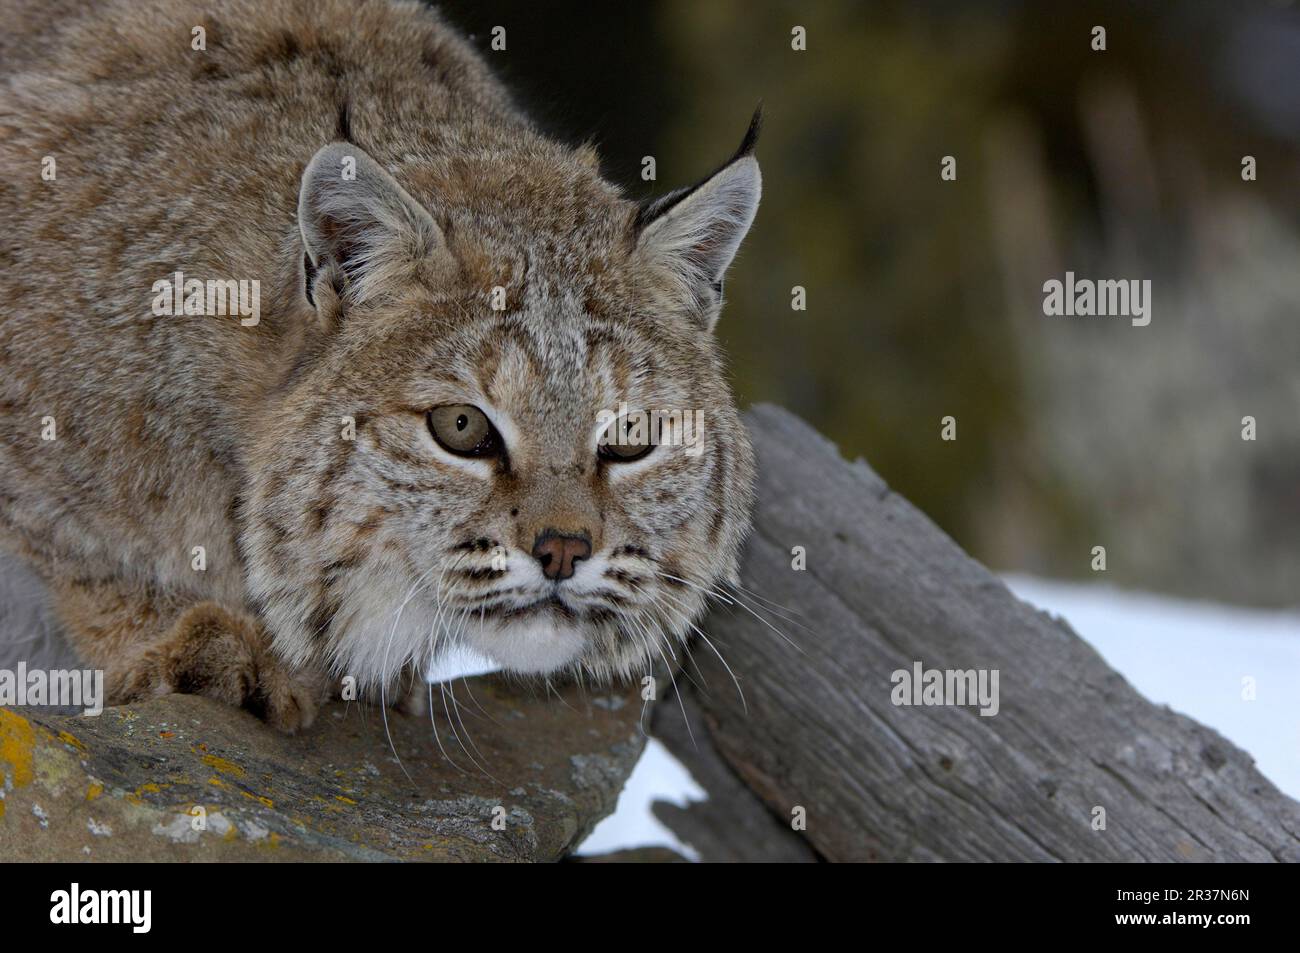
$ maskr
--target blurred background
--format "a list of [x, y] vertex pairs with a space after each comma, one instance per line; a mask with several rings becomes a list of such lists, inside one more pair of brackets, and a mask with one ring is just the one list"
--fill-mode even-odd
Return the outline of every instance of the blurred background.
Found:
[[[595, 140], [607, 175], [637, 197], [694, 182], [734, 151], [759, 100], [767, 118], [758, 153], [765, 176], [763, 207], [727, 283], [729, 302], [720, 326], [740, 400], [780, 402], [871, 465], [977, 558], [996, 570], [1063, 579], [1091, 578], [1092, 546], [1107, 547], [1107, 580], [1114, 585], [1265, 607], [1300, 605], [1300, 38], [1300, 12], [1287, 3], [1162, 0], [1100, 2], [770, 2], [667, 0], [629, 5], [460, 1], [437, 4], [476, 44], [547, 131], [569, 141]], [[1043, 282], [1068, 271], [1089, 278], [1151, 279], [1152, 323], [1136, 328], [1125, 318], [1044, 316]], [[507, 28], [507, 51], [490, 51], [490, 30]], [[657, 183], [641, 181], [641, 158], [657, 160]], [[806, 288], [807, 310], [791, 310], [791, 288]], [[941, 418], [956, 418], [957, 440], [941, 440]], [[939, 178], [944, 156], [956, 158], [956, 181]], [[806, 28], [806, 52], [791, 49], [793, 27]], [[1106, 51], [1091, 49], [1095, 25], [1106, 27]], [[1246, 415], [1257, 419], [1257, 440], [1241, 439]], [[1257, 181], [1242, 179], [1244, 156], [1255, 157]]]
[[[1271, 0], [1025, 0], [854, 2], [847, 0], [644, 0], [636, 5], [555, 0], [448, 0], [435, 4], [472, 40], [541, 125], [562, 140], [597, 143], [607, 176], [637, 199], [695, 182], [732, 154], [760, 100], [767, 120], [758, 150], [766, 188], [758, 219], [727, 280], [728, 305], [720, 325], [741, 404], [769, 400], [789, 408], [878, 472], [1028, 601], [1060, 614], [1146, 697], [1196, 717], [1251, 753], [1262, 771], [1292, 797], [1300, 797], [1300, 188], [1300, 9]], [[655, 816], [655, 802], [687, 803], [706, 794], [654, 737], [615, 811], [583, 845], [586, 853], [659, 843], [694, 857]], [[43, 588], [22, 566], [0, 556], [0, 648], [66, 668], [75, 664], [44, 609]], [[1045, 317], [1042, 284], [1069, 271], [1083, 278], [1151, 280], [1152, 323], [1134, 328], [1127, 318]], [[1106, 546], [1107, 572], [1091, 572], [1093, 546]], [[642, 157], [656, 157], [657, 182], [641, 180]], [[507, 50], [490, 50], [494, 26], [506, 27]], [[791, 310], [792, 287], [806, 288], [807, 310]], [[957, 440], [941, 440], [942, 418], [956, 418]], [[956, 180], [939, 178], [944, 156], [956, 159]], [[793, 27], [806, 30], [806, 51], [791, 49]], [[1241, 439], [1245, 416], [1256, 419], [1257, 440]], [[1257, 179], [1242, 181], [1244, 156], [1254, 157]], [[1106, 28], [1105, 52], [1091, 48], [1096, 25]]]

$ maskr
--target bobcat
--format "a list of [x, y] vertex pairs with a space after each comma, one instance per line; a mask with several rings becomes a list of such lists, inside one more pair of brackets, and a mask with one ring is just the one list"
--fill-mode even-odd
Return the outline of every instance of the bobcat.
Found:
[[[110, 704], [171, 692], [198, 693], [250, 708], [288, 732], [309, 725], [329, 681], [351, 675], [364, 690], [386, 689], [455, 645], [472, 649], [516, 673], [624, 677], [685, 642], [712, 589], [734, 579], [752, 502], [753, 460], [712, 331], [721, 306], [723, 276], [754, 217], [761, 192], [753, 122], [737, 155], [700, 183], [638, 206], [600, 176], [595, 151], [548, 140], [516, 108], [476, 53], [423, 4], [385, 0], [108, 0], [0, 0], [7, 33], [0, 42], [0, 536], [43, 576], [76, 652], [105, 674]], [[671, 417], [634, 429], [629, 418], [676, 408], [698, 411], [702, 451], [675, 443]], [[203, 283], [259, 288], [258, 308], [213, 314]], [[157, 302], [179, 301], [184, 290], [182, 314], [157, 314]]]

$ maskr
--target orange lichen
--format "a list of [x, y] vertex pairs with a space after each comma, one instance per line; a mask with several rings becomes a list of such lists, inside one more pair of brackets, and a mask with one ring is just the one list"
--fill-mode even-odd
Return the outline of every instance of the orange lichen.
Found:
[[244, 777], [246, 773], [244, 768], [230, 761], [211, 754], [202, 756], [201, 761], [205, 764], [213, 768], [220, 773], [230, 775], [236, 777]]
[[35, 736], [32, 725], [25, 718], [6, 710], [0, 709], [0, 764], [6, 764], [10, 766], [8, 770], [13, 786], [20, 787], [32, 782], [34, 776], [33, 759]]
[[241, 791], [240, 793], [247, 798], [257, 801], [268, 808], [274, 808], [274, 802], [267, 797], [256, 795], [246, 791]]

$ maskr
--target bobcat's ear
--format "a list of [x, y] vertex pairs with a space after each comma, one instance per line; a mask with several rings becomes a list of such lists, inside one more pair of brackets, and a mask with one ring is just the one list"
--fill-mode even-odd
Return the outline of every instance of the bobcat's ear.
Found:
[[312, 297], [312, 273], [332, 270], [344, 283], [340, 290], [345, 302], [358, 303], [374, 296], [386, 283], [408, 276], [422, 259], [447, 249], [444, 236], [432, 217], [396, 180], [362, 149], [350, 143], [334, 143], [319, 149], [303, 173], [298, 206], [298, 220], [308, 264], [307, 293]]
[[636, 253], [645, 264], [667, 279], [710, 329], [717, 320], [721, 301], [723, 277], [755, 216], [761, 193], [761, 176], [758, 164], [752, 154], [761, 122], [761, 110], [755, 113], [740, 149], [724, 166], [701, 182], [643, 205], [633, 222], [637, 235]]

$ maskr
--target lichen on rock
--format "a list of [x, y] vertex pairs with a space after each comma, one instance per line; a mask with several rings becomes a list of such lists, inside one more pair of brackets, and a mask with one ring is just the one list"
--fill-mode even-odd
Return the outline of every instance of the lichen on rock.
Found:
[[552, 861], [568, 855], [603, 816], [609, 814], [645, 743], [639, 728], [640, 704], [625, 704], [621, 693], [591, 697], [571, 688], [543, 698], [490, 677], [471, 681], [473, 703], [462, 702], [457, 713], [417, 717], [341, 701], [324, 707], [312, 729], [295, 737], [276, 733], [248, 714], [198, 697], [175, 695], [86, 717], [26, 710], [0, 710], [0, 861], [104, 860], [316, 860]]

